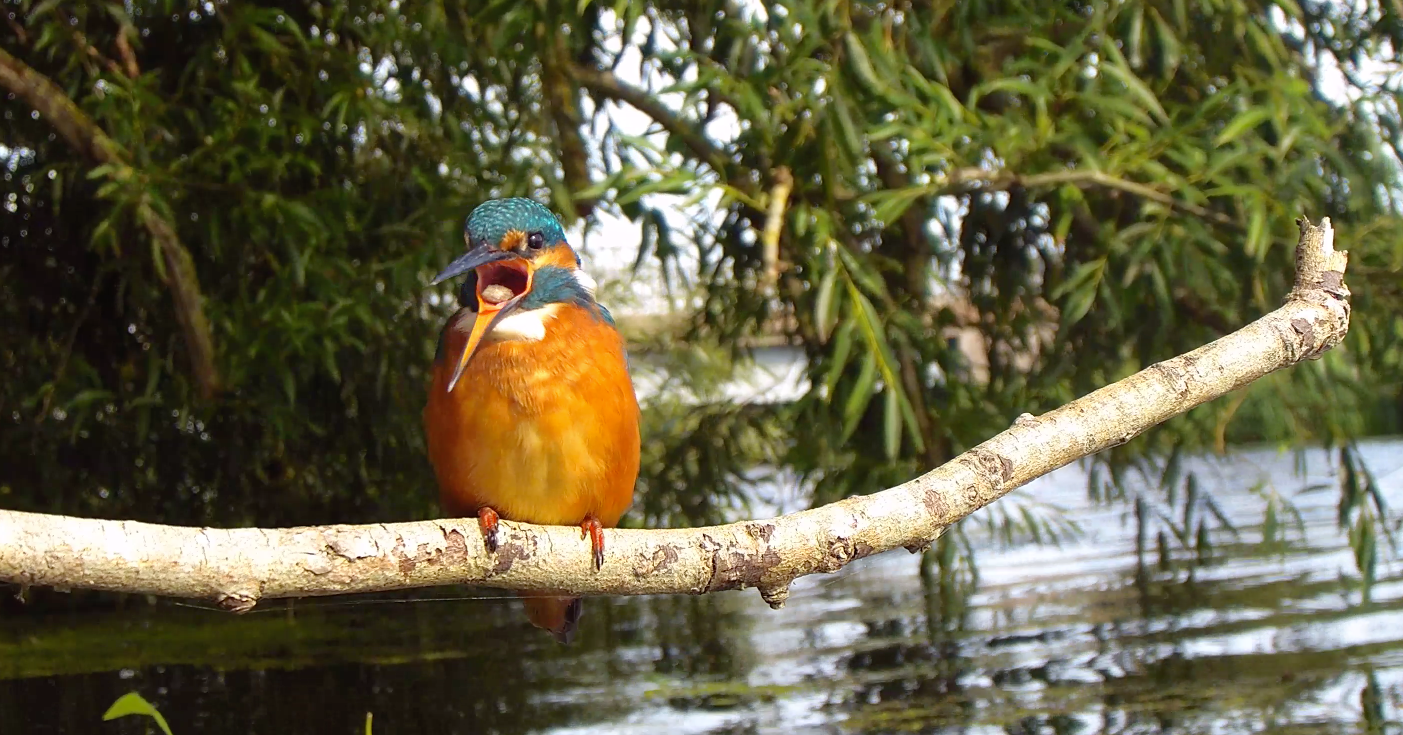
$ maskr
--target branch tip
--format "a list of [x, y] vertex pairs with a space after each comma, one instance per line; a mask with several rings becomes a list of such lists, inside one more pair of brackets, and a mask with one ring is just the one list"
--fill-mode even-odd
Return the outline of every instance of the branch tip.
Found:
[[1344, 276], [1348, 263], [1348, 252], [1334, 250], [1334, 232], [1330, 217], [1323, 217], [1318, 225], [1312, 224], [1307, 217], [1301, 216], [1296, 220], [1300, 233], [1295, 252], [1295, 269], [1293, 289], [1286, 299], [1342, 303], [1348, 316], [1350, 292], [1344, 281]]

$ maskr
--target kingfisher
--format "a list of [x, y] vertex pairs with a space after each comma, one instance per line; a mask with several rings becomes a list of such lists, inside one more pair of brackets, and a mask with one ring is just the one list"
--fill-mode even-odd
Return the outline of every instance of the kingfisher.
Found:
[[[437, 478], [441, 510], [453, 517], [477, 517], [488, 551], [495, 554], [499, 519], [547, 525], [578, 525], [591, 546], [596, 570], [604, 565], [604, 528], [614, 528], [632, 503], [640, 462], [639, 406], [628, 369], [626, 346], [609, 311], [595, 299], [596, 282], [581, 267], [581, 258], [567, 242], [561, 223], [549, 209], [530, 198], [489, 199], [474, 209], [465, 222], [466, 252], [437, 275], [432, 284], [466, 275], [458, 294], [459, 307], [441, 330], [423, 419], [429, 458]], [[551, 592], [522, 592], [528, 619], [566, 645], [572, 640], [582, 612], [581, 599]]]

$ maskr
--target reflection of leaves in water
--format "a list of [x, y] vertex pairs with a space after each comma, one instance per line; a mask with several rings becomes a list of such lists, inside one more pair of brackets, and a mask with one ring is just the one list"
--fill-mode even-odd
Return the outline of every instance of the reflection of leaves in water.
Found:
[[[1205, 490], [1201, 469], [1186, 469], [1184, 452], [1178, 446], [1166, 456], [1136, 456], [1112, 449], [1088, 459], [1088, 496], [1096, 503], [1131, 503], [1137, 531], [1137, 556], [1142, 569], [1146, 569], [1152, 545], [1159, 569], [1168, 571], [1184, 566], [1191, 577], [1197, 568], [1212, 563], [1224, 534], [1235, 540], [1242, 536], [1212, 491]], [[1377, 579], [1379, 538], [1386, 539], [1390, 551], [1398, 549], [1393, 530], [1402, 520], [1389, 509], [1371, 469], [1360, 454], [1357, 442], [1349, 441], [1338, 448], [1339, 527], [1346, 532], [1360, 578], [1357, 583], [1366, 602]], [[1291, 539], [1305, 540], [1305, 523], [1293, 500], [1262, 477], [1245, 489], [1263, 501], [1261, 543], [1265, 549], [1284, 554], [1290, 547]], [[1305, 452], [1298, 449], [1295, 474], [1304, 481], [1306, 473]], [[1328, 485], [1303, 483], [1296, 493], [1301, 494], [1330, 489]], [[1215, 467], [1230, 467], [1231, 453], [1214, 464], [1212, 458], [1197, 458]]]
[[771, 703], [787, 695], [802, 692], [804, 688], [794, 685], [780, 685], [752, 686], [741, 681], [723, 681], [697, 685], [665, 686], [646, 692], [645, 700], [665, 700], [669, 706], [679, 710], [723, 710], [741, 707], [758, 702]]
[[1397, 520], [1390, 517], [1389, 509], [1373, 473], [1361, 456], [1355, 442], [1348, 442], [1339, 448], [1338, 455], [1340, 466], [1340, 499], [1338, 517], [1339, 527], [1347, 529], [1357, 568], [1361, 575], [1361, 592], [1366, 603], [1369, 599], [1376, 579], [1379, 556], [1378, 542], [1381, 535], [1387, 542], [1390, 550], [1396, 551], [1397, 544], [1389, 523], [1397, 524]]
[[[1098, 683], [1060, 677], [1058, 669], [1076, 668], [1073, 661], [1055, 659], [1044, 664], [985, 671], [971, 670], [958, 677], [929, 671], [931, 664], [907, 650], [905, 667], [891, 669], [885, 676], [863, 676], [845, 705], [853, 710], [845, 724], [855, 732], [927, 731], [931, 728], [986, 726], [1005, 727], [1011, 732], [1074, 732], [1087, 722], [1116, 722], [1120, 731], [1135, 730], [1136, 726], [1173, 725], [1172, 729], [1189, 732], [1235, 723], [1251, 727], [1251, 722], [1275, 722], [1280, 726], [1300, 722], [1301, 711], [1330, 699], [1330, 690], [1346, 677], [1347, 653], [1337, 652], [1188, 659], [1175, 656], [1149, 664], [1141, 672], [1108, 677]], [[1380, 697], [1376, 681], [1362, 690], [1365, 723], [1383, 721], [1382, 706], [1367, 707]]]

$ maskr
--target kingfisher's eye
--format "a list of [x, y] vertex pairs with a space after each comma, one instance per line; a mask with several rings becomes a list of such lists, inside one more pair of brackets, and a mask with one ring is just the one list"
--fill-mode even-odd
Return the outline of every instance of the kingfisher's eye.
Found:
[[543, 234], [539, 232], [532, 232], [526, 237], [527, 246], [534, 250], [538, 250], [544, 247], [545, 242]]
[[487, 248], [490, 244], [487, 238], [483, 237], [478, 240], [478, 246], [483, 248]]

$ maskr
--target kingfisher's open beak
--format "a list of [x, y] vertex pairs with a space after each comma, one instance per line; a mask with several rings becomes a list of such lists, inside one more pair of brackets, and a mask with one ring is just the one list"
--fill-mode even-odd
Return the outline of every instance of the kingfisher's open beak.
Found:
[[531, 289], [533, 271], [528, 261], [513, 252], [479, 246], [456, 260], [434, 279], [433, 285], [476, 269], [477, 274], [476, 315], [474, 322], [446, 389], [450, 393], [462, 375], [470, 359], [488, 333], [503, 319], [516, 309]]

